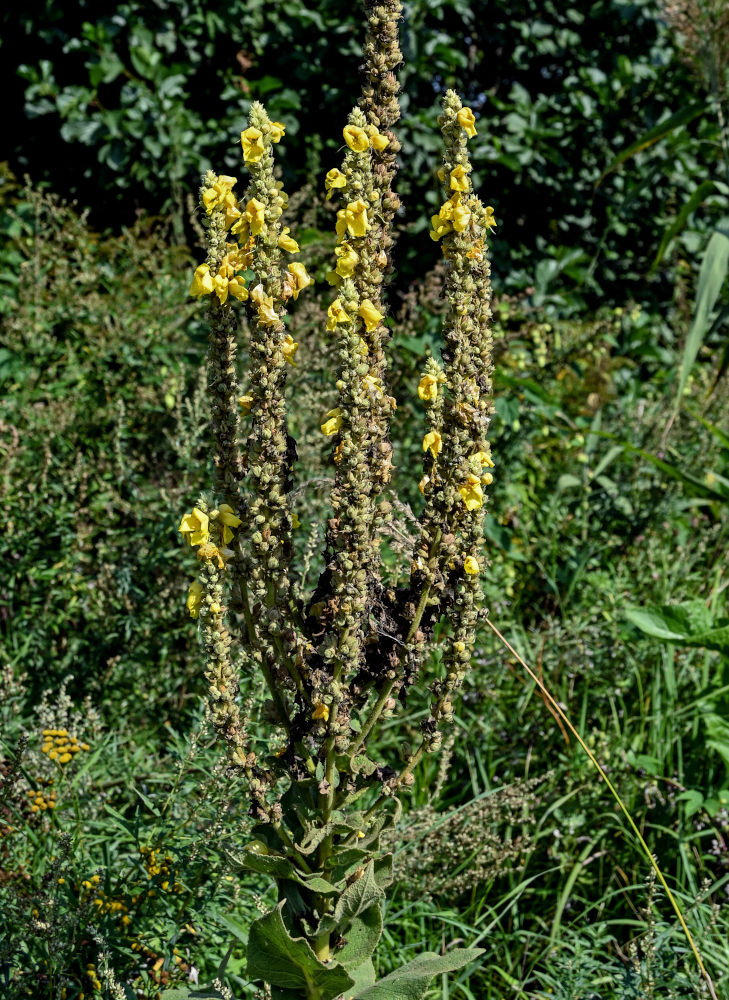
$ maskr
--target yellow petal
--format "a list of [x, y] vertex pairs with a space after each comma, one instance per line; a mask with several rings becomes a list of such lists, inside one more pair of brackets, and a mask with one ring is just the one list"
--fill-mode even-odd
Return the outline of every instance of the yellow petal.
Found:
[[343, 130], [344, 139], [349, 148], [356, 152], [365, 152], [369, 147], [369, 139], [365, 130], [357, 126], [349, 124]]

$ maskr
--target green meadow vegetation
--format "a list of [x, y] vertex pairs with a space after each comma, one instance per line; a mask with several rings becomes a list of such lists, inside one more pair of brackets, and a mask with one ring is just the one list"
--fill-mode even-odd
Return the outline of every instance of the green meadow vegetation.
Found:
[[[729, 17], [719, 0], [588, 4], [370, 2], [346, 12], [330, 1], [209, 4], [118, 4], [112, 17], [90, 5], [4, 14], [4, 73], [20, 96], [0, 183], [0, 475], [5, 555], [0, 600], [0, 998], [142, 1000], [233, 997], [237, 1000], [648, 1000], [729, 996], [729, 296], [729, 131], [727, 127]], [[381, 82], [396, 68], [398, 97]]]

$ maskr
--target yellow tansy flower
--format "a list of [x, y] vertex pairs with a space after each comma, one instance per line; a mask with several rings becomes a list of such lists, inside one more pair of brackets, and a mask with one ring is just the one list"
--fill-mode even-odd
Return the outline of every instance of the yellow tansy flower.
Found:
[[365, 298], [359, 307], [358, 314], [364, 320], [366, 332], [372, 332], [383, 319], [383, 315], [379, 312], [370, 299]]
[[364, 129], [354, 125], [346, 125], [343, 130], [343, 134], [345, 141], [349, 148], [356, 152], [365, 152], [369, 147], [370, 141]]
[[428, 401], [432, 401], [437, 398], [438, 388], [438, 381], [436, 377], [430, 374], [424, 374], [421, 379], [418, 386], [418, 395], [421, 400]]
[[258, 162], [264, 153], [264, 146], [262, 140], [262, 132], [258, 129], [252, 126], [241, 132], [241, 143], [243, 152], [244, 162], [247, 163]]
[[476, 575], [479, 573], [480, 569], [478, 561], [473, 556], [467, 556], [464, 560], [464, 564], [463, 564], [465, 573], [469, 575]]
[[295, 367], [296, 365], [294, 358], [299, 345], [293, 339], [290, 334], [287, 333], [281, 345], [281, 350], [284, 357], [285, 361]]
[[250, 230], [253, 235], [258, 235], [261, 231], [265, 223], [265, 205], [256, 198], [252, 198], [246, 206], [245, 215], [250, 227]]
[[455, 191], [462, 192], [467, 192], [469, 188], [468, 173], [462, 164], [458, 164], [450, 173], [450, 188]]
[[291, 253], [299, 253], [300, 249], [298, 243], [288, 235], [290, 231], [289, 227], [285, 227], [278, 239], [278, 246], [285, 251]]
[[350, 322], [351, 318], [344, 308], [341, 300], [337, 297], [328, 308], [327, 317], [327, 330], [332, 331], [336, 328], [337, 324]]
[[475, 116], [470, 108], [462, 108], [457, 114], [456, 118], [457, 122], [466, 132], [468, 138], [474, 137], [477, 133], [475, 122]]
[[326, 415], [326, 419], [321, 425], [321, 431], [326, 436], [332, 436], [340, 431], [342, 424], [342, 411], [340, 406], [329, 411]]
[[346, 176], [338, 168], [333, 168], [328, 171], [325, 177], [325, 187], [328, 193], [327, 196], [327, 200], [330, 199], [335, 189], [343, 188], [347, 185]]
[[205, 263], [198, 266], [195, 271], [192, 283], [190, 289], [190, 295], [198, 298], [212, 293], [214, 289], [213, 278], [208, 264]]
[[305, 267], [302, 263], [294, 262], [289, 265], [288, 270], [295, 280], [292, 283], [292, 292], [294, 300], [296, 300], [300, 291], [313, 284], [313, 280], [308, 274]]
[[440, 453], [442, 445], [442, 439], [440, 434], [436, 431], [429, 431], [424, 437], [422, 446], [424, 451], [430, 451], [430, 452], [434, 458]]
[[195, 507], [191, 513], [185, 515], [182, 519], [179, 530], [183, 535], [191, 546], [199, 545], [208, 542], [210, 536], [209, 531], [209, 519], [207, 514]]
[[326, 722], [329, 718], [330, 712], [329, 707], [323, 703], [317, 703], [312, 714], [312, 719], [317, 720], [321, 719]]
[[483, 502], [483, 492], [479, 478], [473, 475], [469, 475], [466, 484], [460, 487], [458, 491], [466, 507], [469, 511], [473, 511], [481, 507]]

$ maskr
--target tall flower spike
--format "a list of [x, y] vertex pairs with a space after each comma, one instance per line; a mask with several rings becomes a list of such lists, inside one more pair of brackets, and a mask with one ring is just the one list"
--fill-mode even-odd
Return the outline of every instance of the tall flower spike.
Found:
[[[303, 691], [296, 663], [301, 662], [303, 641], [295, 623], [287, 621], [291, 592], [289, 566], [293, 552], [293, 524], [288, 495], [293, 487], [293, 465], [296, 455], [295, 442], [288, 432], [285, 390], [288, 367], [293, 363], [296, 346], [282, 324], [286, 299], [295, 297], [312, 282], [302, 264], [288, 265], [286, 254], [299, 249], [280, 221], [288, 199], [275, 178], [273, 147], [283, 136], [283, 126], [270, 120], [263, 106], [256, 101], [251, 107], [248, 127], [241, 136], [244, 159], [250, 173], [250, 183], [244, 198], [237, 235], [249, 257], [249, 268], [255, 273], [250, 282], [249, 307], [251, 319], [249, 411], [247, 449], [251, 495], [246, 522], [251, 561], [238, 579], [244, 600], [265, 608], [255, 628], [249, 616], [249, 630], [257, 632], [256, 653], [273, 693], [292, 685]], [[281, 716], [284, 702], [274, 695]], [[287, 626], [281, 626], [282, 614]]]

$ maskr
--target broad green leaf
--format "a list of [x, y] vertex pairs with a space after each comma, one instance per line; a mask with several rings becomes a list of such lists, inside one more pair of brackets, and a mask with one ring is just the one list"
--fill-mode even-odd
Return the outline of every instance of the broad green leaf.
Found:
[[341, 949], [337, 950], [335, 957], [346, 969], [350, 973], [372, 957], [381, 937], [383, 928], [382, 912], [379, 904], [375, 904], [363, 913], [352, 920], [346, 931], [346, 942]]
[[308, 942], [303, 938], [292, 938], [284, 925], [282, 911], [284, 904], [283, 900], [276, 908], [254, 922], [250, 928], [247, 955], [247, 974], [252, 979], [257, 979], [286, 990], [298, 990], [302, 992], [313, 986], [319, 990], [321, 1000], [332, 1000], [352, 986], [353, 981], [342, 966], [338, 964], [326, 965], [319, 961]]
[[361, 877], [348, 886], [339, 899], [335, 907], [333, 918], [337, 925], [344, 925], [350, 920], [367, 910], [374, 904], [380, 904], [384, 894], [377, 884], [374, 871], [374, 863], [370, 861]]
[[725, 224], [714, 231], [708, 243], [700, 269], [694, 315], [684, 349], [674, 410], [678, 410], [689, 373], [698, 353], [709, 325], [709, 320], [725, 280], [729, 263], [729, 230], [726, 224], [729, 220], [725, 220]]
[[289, 859], [279, 855], [265, 855], [243, 850], [242, 854], [228, 855], [229, 859], [237, 866], [243, 869], [267, 875], [277, 880], [287, 879], [319, 893], [328, 894], [337, 892], [337, 887], [317, 874], [307, 875], [296, 868]]
[[433, 977], [456, 970], [476, 959], [483, 953], [483, 949], [477, 948], [455, 949], [443, 956], [439, 956], [433, 953], [425, 953], [376, 983], [353, 995], [353, 1000], [422, 1000]]

